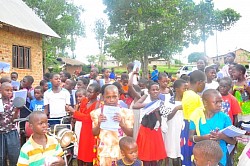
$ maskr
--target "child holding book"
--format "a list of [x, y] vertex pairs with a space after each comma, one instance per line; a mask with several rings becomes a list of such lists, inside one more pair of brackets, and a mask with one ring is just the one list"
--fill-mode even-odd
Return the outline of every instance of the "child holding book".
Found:
[[[155, 111], [154, 111], [147, 115], [146, 113], [142, 113], [142, 109], [141, 111], [140, 118], [140, 122], [141, 124], [139, 129], [137, 138], [138, 150], [138, 155], [141, 160], [142, 160], [144, 165], [156, 164], [154, 165], [161, 164], [161, 163], [167, 156], [163, 141], [162, 132], [160, 125], [157, 121], [161, 121], [160, 119], [159, 108], [154, 108], [159, 110]], [[144, 108], [148, 104], [154, 101], [155, 101], [159, 100], [160, 88], [158, 83], [151, 81], [148, 87], [148, 91], [149, 95], [145, 95], [143, 96], [134, 104], [133, 109], [140, 109]], [[158, 115], [159, 119], [157, 117]], [[152, 121], [149, 120], [152, 119]]]
[[19, 135], [16, 128], [16, 123], [15, 125], [14, 119], [18, 118], [19, 112], [18, 108], [14, 108], [13, 103], [11, 99], [13, 90], [12, 85], [8, 82], [3, 82], [0, 88], [1, 99], [0, 97], [1, 104], [0, 107], [0, 149], [1, 147], [0, 154], [0, 165], [2, 166], [7, 165], [7, 157], [11, 166], [15, 166], [17, 162], [20, 149], [20, 144]]
[[[134, 120], [133, 111], [125, 108], [122, 108], [118, 107], [119, 94], [118, 91], [117, 87], [113, 85], [109, 85], [105, 88], [103, 97], [104, 103], [105, 104], [101, 106], [101, 108], [95, 110], [90, 113], [92, 121], [93, 121], [92, 126], [92, 132], [95, 136], [99, 136], [99, 144], [97, 148], [97, 152], [99, 157], [99, 164], [102, 166], [110, 166], [115, 165], [116, 161], [120, 159], [121, 159], [120, 149], [119, 146], [119, 139], [125, 136], [132, 136], [133, 134], [133, 122]], [[105, 105], [106, 106], [111, 106], [115, 109], [119, 111], [119, 113], [116, 113], [113, 117], [113, 119], [107, 119], [107, 118], [104, 114]], [[110, 129], [107, 129], [101, 128], [101, 124], [106, 122], [107, 120], [119, 125], [120, 126], [110, 126], [109, 125]], [[114, 130], [110, 128], [115, 127]], [[110, 110], [106, 110], [107, 112]]]
[[222, 98], [220, 94], [217, 90], [211, 89], [209, 89], [204, 92], [202, 96], [202, 100], [204, 105], [204, 107], [197, 108], [192, 114], [190, 118], [190, 126], [189, 137], [190, 141], [196, 143], [203, 140], [211, 140], [218, 141], [222, 150], [223, 154], [223, 156], [221, 160], [220, 161], [221, 166], [225, 166], [231, 162], [229, 156], [227, 148], [227, 144], [232, 144], [232, 145], [236, 144], [236, 140], [233, 138], [229, 137], [220, 131], [221, 130], [231, 125], [232, 125], [230, 118], [226, 114], [221, 111], [222, 102]]

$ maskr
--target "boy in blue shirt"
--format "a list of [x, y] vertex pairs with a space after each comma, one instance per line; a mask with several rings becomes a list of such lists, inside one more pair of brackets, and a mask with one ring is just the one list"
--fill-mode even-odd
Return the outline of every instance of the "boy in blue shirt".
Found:
[[34, 97], [36, 98], [31, 101], [29, 109], [32, 111], [44, 111], [44, 107], [43, 92], [43, 88], [41, 86], [37, 86], [36, 88], [35, 86], [34, 93]]

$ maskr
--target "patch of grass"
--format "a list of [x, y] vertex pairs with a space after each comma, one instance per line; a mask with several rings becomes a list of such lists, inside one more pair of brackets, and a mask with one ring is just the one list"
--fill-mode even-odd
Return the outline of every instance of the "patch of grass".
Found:
[[[169, 73], [176, 74], [178, 70], [180, 67], [181, 66], [170, 66], [170, 68], [167, 68], [169, 67], [165, 65], [163, 66], [157, 66], [157, 68], [159, 72], [163, 72], [165, 71]], [[122, 73], [127, 71], [126, 67], [115, 67], [115, 73], [118, 74], [122, 74]], [[151, 73], [153, 70], [152, 66], [148, 66], [148, 68], [150, 71]]]
[[234, 166], [237, 166], [239, 157], [241, 154], [245, 146], [243, 143], [238, 142], [237, 145], [237, 152], [234, 156]]

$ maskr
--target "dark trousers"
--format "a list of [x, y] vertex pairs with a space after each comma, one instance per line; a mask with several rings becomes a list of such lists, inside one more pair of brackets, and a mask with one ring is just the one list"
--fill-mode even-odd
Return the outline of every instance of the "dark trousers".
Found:
[[7, 166], [7, 158], [9, 161], [9, 166], [16, 166], [18, 159], [20, 151], [20, 145], [19, 136], [17, 130], [15, 130], [5, 133], [0, 133], [0, 166]]

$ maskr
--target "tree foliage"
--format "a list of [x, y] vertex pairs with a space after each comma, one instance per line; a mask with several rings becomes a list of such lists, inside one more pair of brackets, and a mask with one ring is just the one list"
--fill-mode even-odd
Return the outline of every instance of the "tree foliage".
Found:
[[[109, 17], [110, 25], [108, 29], [109, 37], [104, 47], [107, 48], [107, 52], [112, 56], [119, 60], [126, 62], [135, 59], [141, 60], [142, 64], [143, 75], [147, 76], [148, 57], [161, 57], [170, 60], [173, 55], [180, 52], [191, 43], [197, 43], [202, 39], [198, 32], [201, 28], [204, 29], [203, 24], [208, 18], [203, 15], [207, 15], [207, 12], [200, 13], [201, 6], [197, 5], [191, 0], [118, 0], [103, 0], [103, 2], [107, 7], [105, 11]], [[225, 12], [221, 13], [219, 10], [214, 11], [213, 5], [209, 4], [207, 8], [211, 14], [221, 16], [222, 23], [229, 22], [225, 25], [219, 24], [223, 27], [229, 27], [234, 24], [237, 19], [234, 15], [236, 12], [231, 9], [233, 18], [229, 17]], [[206, 27], [206, 31], [210, 34], [214, 29], [212, 27]], [[217, 18], [217, 23], [221, 23], [220, 22]]]
[[194, 52], [188, 55], [188, 63], [197, 62], [198, 60], [203, 58], [204, 57], [204, 53], [202, 52]]
[[103, 67], [103, 64], [106, 58], [105, 59], [104, 50], [104, 45], [105, 37], [107, 30], [107, 25], [104, 19], [99, 19], [95, 22], [95, 26], [94, 30], [97, 42], [98, 42], [99, 52], [98, 58], [99, 66]]
[[87, 58], [87, 61], [91, 64], [89, 65], [93, 65], [98, 61], [98, 57], [94, 55], [89, 55], [85, 58]]
[[73, 59], [75, 56], [74, 54], [76, 39], [79, 36], [84, 36], [85, 32], [84, 31], [84, 26], [80, 19], [80, 16], [83, 11], [83, 9], [66, 0], [23, 0], [27, 5], [34, 10], [37, 15], [49, 26], [62, 38], [43, 38], [43, 52], [46, 57], [46, 62], [47, 66], [53, 64], [54, 60], [58, 55], [65, 56], [67, 50], [71, 50]]

